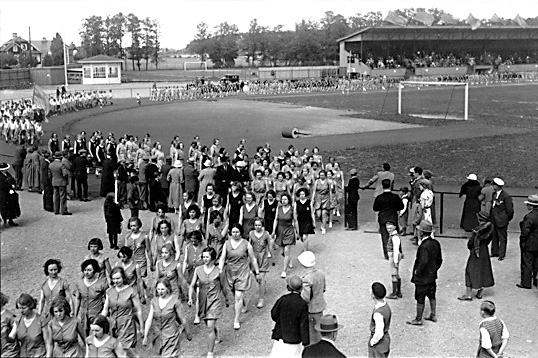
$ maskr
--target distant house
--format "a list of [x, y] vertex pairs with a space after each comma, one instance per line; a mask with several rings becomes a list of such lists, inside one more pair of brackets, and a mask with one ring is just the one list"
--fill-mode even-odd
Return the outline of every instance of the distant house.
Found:
[[36, 59], [38, 63], [41, 63], [43, 54], [40, 49], [33, 44], [30, 44], [30, 42], [17, 35], [17, 33], [13, 33], [12, 38], [5, 43], [0, 47], [0, 53], [11, 53], [14, 57], [18, 59], [21, 54], [25, 54], [29, 55], [31, 51], [31, 56]]
[[121, 68], [122, 60], [104, 55], [99, 55], [84, 59], [78, 61], [79, 64], [82, 64], [82, 70], [83, 74], [82, 79], [82, 84], [104, 84], [121, 83]]

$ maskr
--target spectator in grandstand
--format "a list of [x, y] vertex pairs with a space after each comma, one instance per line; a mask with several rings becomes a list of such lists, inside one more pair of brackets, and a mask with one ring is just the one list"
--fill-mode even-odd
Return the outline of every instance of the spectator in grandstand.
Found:
[[470, 233], [478, 224], [477, 215], [480, 211], [480, 204], [479, 197], [482, 189], [479, 182], [478, 182], [476, 174], [469, 174], [467, 177], [467, 182], [462, 185], [460, 190], [459, 197], [466, 196], [463, 208], [460, 225], [461, 228]]

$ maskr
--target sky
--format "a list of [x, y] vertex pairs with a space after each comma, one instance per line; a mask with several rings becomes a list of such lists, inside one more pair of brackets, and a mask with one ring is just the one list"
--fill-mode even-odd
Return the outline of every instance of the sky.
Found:
[[27, 39], [30, 27], [32, 41], [39, 40], [44, 37], [50, 40], [59, 32], [65, 42], [80, 45], [80, 31], [83, 19], [95, 15], [104, 17], [121, 12], [126, 15], [132, 13], [141, 18], [149, 17], [158, 20], [161, 30], [161, 46], [169, 48], [182, 49], [196, 36], [196, 26], [202, 22], [207, 23], [211, 29], [224, 21], [237, 25], [241, 32], [247, 32], [251, 19], [257, 19], [259, 25], [272, 28], [283, 24], [285, 30], [293, 30], [295, 24], [304, 19], [319, 21], [327, 10], [348, 17], [371, 11], [381, 11], [384, 17], [391, 10], [410, 8], [437, 8], [442, 9], [460, 19], [466, 19], [470, 12], [475, 18], [488, 19], [495, 13], [506, 19], [512, 19], [518, 14], [525, 18], [538, 16], [538, 0], [520, 0], [516, 1], [496, 0], [397, 0], [372, 1], [367, 0], [184, 0], [9, 0], [0, 0], [0, 44], [5, 43], [15, 33]]

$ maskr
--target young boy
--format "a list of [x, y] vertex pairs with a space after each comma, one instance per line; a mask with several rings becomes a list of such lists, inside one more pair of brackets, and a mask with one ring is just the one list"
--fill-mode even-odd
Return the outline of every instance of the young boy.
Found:
[[502, 357], [504, 350], [506, 347], [509, 337], [509, 333], [504, 322], [496, 317], [495, 314], [496, 309], [494, 303], [486, 299], [480, 306], [480, 314], [483, 319], [479, 324], [480, 338], [480, 343], [477, 356], [479, 358]]
[[399, 194], [402, 201], [404, 205], [404, 207], [399, 213], [399, 217], [398, 219], [399, 223], [399, 227], [401, 236], [406, 236], [407, 224], [408, 220], [408, 216], [409, 210], [408, 212], [409, 198], [409, 190], [407, 187], [403, 187], [399, 189]]
[[140, 107], [141, 105], [141, 98], [138, 92], [136, 97], [137, 101], [137, 103]]
[[387, 251], [389, 259], [390, 271], [391, 273], [393, 290], [391, 294], [385, 298], [389, 299], [393, 299], [402, 298], [401, 289], [401, 278], [399, 274], [399, 263], [403, 256], [401, 248], [401, 240], [398, 234], [396, 223], [390, 221], [385, 224], [389, 237], [387, 244]]
[[388, 357], [390, 350], [390, 336], [388, 332], [390, 327], [391, 315], [391, 309], [384, 299], [386, 294], [386, 289], [383, 284], [375, 281], [372, 285], [371, 297], [374, 303], [374, 309], [370, 324], [371, 337], [368, 344], [368, 357]]

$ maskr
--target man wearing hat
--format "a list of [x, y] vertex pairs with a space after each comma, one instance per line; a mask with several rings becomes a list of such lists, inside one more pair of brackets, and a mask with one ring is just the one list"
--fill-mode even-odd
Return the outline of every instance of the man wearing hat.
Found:
[[221, 156], [221, 162], [222, 164], [217, 167], [214, 179], [216, 187], [216, 191], [221, 197], [223, 201], [223, 206], [226, 207], [228, 195], [230, 187], [232, 173], [234, 169], [229, 165], [229, 156]]
[[51, 180], [53, 188], [53, 203], [54, 211], [55, 215], [71, 215], [71, 213], [67, 211], [67, 190], [69, 171], [62, 162], [63, 156], [59, 150], [54, 153], [54, 161], [49, 164], [49, 171], [48, 175]]
[[391, 183], [389, 179], [382, 180], [383, 193], [376, 197], [373, 204], [373, 211], [378, 212], [379, 231], [381, 235], [382, 243], [382, 247], [385, 259], [389, 260], [387, 246], [389, 234], [386, 228], [386, 223], [390, 221], [396, 223], [398, 222], [398, 212], [404, 208], [402, 200], [397, 194], [391, 192]]
[[199, 172], [195, 165], [195, 158], [191, 156], [188, 160], [187, 165], [183, 169], [185, 191], [193, 193], [194, 200], [197, 200], [198, 196], [199, 182], [198, 183]]
[[75, 157], [73, 161], [73, 173], [76, 184], [77, 192], [77, 196], [80, 201], [90, 201], [88, 198], [88, 179], [87, 170], [89, 166], [89, 162], [87, 158], [87, 153], [86, 149], [80, 149], [78, 152], [78, 156]]
[[19, 225], [12, 220], [20, 216], [20, 209], [18, 195], [15, 190], [16, 188], [16, 182], [12, 175], [8, 172], [10, 165], [6, 163], [0, 163], [0, 215], [6, 227], [9, 225], [13, 226], [17, 226]]
[[296, 276], [292, 276], [287, 278], [287, 288], [290, 293], [281, 296], [276, 302], [271, 311], [271, 317], [275, 324], [271, 338], [276, 341], [273, 346], [270, 357], [278, 358], [285, 357], [300, 357], [304, 347], [310, 345], [308, 322], [308, 305], [300, 296], [303, 285], [302, 280]]
[[164, 198], [166, 199], [165, 202], [168, 200], [170, 191], [170, 183], [168, 180], [168, 174], [173, 167], [172, 162], [172, 158], [168, 155], [165, 160], [165, 163], [161, 166], [161, 170], [160, 183]]
[[141, 210], [147, 210], [149, 205], [149, 193], [147, 176], [147, 169], [149, 165], [150, 155], [145, 153], [142, 157], [142, 161], [139, 165], [138, 176], [138, 185], [140, 193], [140, 206], [139, 206]]
[[386, 293], [386, 289], [384, 285], [378, 282], [373, 282], [372, 287], [371, 296], [374, 303], [374, 310], [371, 317], [370, 326], [371, 337], [368, 343], [368, 356], [374, 358], [381, 357], [388, 357], [390, 352], [390, 338], [389, 331], [391, 320], [391, 310], [385, 299]]
[[443, 260], [442, 259], [441, 247], [439, 243], [433, 236], [433, 223], [422, 220], [417, 229], [422, 240], [417, 250], [411, 281], [415, 284], [415, 298], [417, 302], [417, 311], [416, 318], [406, 322], [407, 324], [420, 326], [423, 324], [422, 319], [425, 306], [425, 298], [429, 297], [431, 312], [429, 317], [424, 319], [434, 322], [437, 322], [436, 313], [436, 286], [437, 272], [441, 266]]
[[316, 262], [314, 253], [310, 251], [305, 251], [298, 256], [298, 260], [305, 270], [304, 274], [301, 278], [303, 282], [303, 287], [301, 292], [301, 296], [308, 305], [309, 326], [310, 338], [310, 344], [317, 344], [321, 338], [320, 332], [314, 328], [321, 318], [326, 307], [326, 302], [324, 298], [324, 293], [326, 290], [325, 274], [320, 270], [315, 267]]
[[302, 358], [323, 358], [327, 357], [342, 358], [347, 357], [335, 347], [335, 342], [337, 337], [338, 331], [345, 326], [339, 324], [336, 315], [332, 314], [328, 314], [322, 316], [314, 328], [321, 334], [321, 340], [317, 343], [309, 346], [305, 348], [302, 354]]
[[360, 187], [360, 182], [357, 176], [357, 171], [354, 167], [349, 173], [351, 177], [348, 182], [348, 184], [345, 188], [347, 195], [347, 200], [345, 209], [346, 221], [347, 226], [346, 230], [353, 231], [358, 230], [358, 204], [360, 197], [359, 191]]
[[493, 184], [494, 190], [491, 214], [491, 218], [494, 229], [491, 250], [491, 257], [498, 257], [498, 261], [503, 261], [506, 255], [507, 241], [507, 228], [514, 215], [513, 201], [511, 197], [503, 188], [505, 184], [501, 178], [493, 178]]
[[521, 280], [517, 287], [527, 289], [531, 289], [531, 279], [533, 282], [534, 286], [538, 287], [538, 284], [536, 276], [538, 269], [538, 195], [530, 195], [526, 201], [524, 202], [530, 212], [526, 214], [520, 224], [521, 233], [520, 238], [521, 262]]

